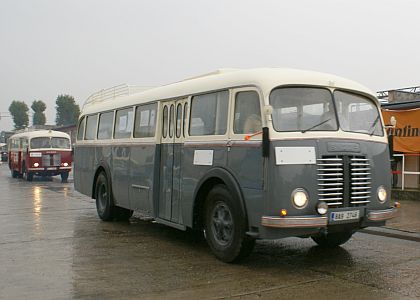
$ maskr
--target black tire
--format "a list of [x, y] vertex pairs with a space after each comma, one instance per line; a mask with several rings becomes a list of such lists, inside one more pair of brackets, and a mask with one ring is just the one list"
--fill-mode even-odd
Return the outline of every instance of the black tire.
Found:
[[11, 174], [12, 178], [18, 178], [18, 172], [14, 170], [11, 170]]
[[349, 240], [352, 236], [354, 232], [350, 230], [345, 230], [347, 231], [328, 233], [326, 233], [311, 237], [319, 246], [323, 247], [332, 248], [337, 247], [343, 244]]
[[118, 208], [114, 206], [111, 188], [110, 184], [105, 173], [101, 172], [98, 176], [95, 185], [95, 191], [96, 205], [98, 216], [104, 221], [112, 221], [117, 215]]
[[205, 234], [207, 242], [215, 256], [222, 261], [230, 263], [240, 261], [249, 255], [252, 251], [255, 244], [255, 240], [246, 235], [247, 225], [246, 216], [238, 202], [232, 197], [230, 193], [224, 185], [217, 185], [211, 190], [207, 196], [205, 206]]
[[33, 173], [27, 171], [27, 169], [26, 164], [23, 164], [22, 176], [23, 178], [24, 179], [29, 182], [33, 181]]
[[61, 178], [61, 182], [64, 183], [68, 182], [67, 181], [69, 176], [69, 172], [64, 172], [60, 174]]

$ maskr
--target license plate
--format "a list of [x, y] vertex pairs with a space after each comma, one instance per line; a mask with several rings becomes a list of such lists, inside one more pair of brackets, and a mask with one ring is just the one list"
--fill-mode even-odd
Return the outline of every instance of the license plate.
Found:
[[55, 170], [58, 168], [54, 167], [48, 167], [47, 170]]
[[334, 221], [340, 221], [351, 220], [355, 220], [359, 219], [360, 216], [358, 215], [360, 214], [359, 210], [356, 210], [352, 211], [348, 211], [332, 212], [331, 215], [331, 220]]

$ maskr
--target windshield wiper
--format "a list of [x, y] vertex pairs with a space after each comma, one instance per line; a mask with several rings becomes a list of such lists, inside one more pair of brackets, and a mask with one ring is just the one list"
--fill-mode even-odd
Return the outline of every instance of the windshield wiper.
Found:
[[302, 130], [301, 131], [302, 133], [306, 133], [305, 132], [313, 129], [326, 123], [332, 119], [330, 118], [328, 119], [327, 119], [321, 122], [316, 124], [309, 128]]
[[374, 128], [379, 120], [380, 116], [379, 113], [371, 126], [369, 130], [370, 132], [370, 136], [372, 136], [374, 134], [375, 130], [375, 128]]

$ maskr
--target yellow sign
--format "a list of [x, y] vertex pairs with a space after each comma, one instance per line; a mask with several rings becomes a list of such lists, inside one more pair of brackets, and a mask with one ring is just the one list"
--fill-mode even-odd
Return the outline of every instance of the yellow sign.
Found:
[[385, 125], [390, 125], [390, 120], [391, 116], [395, 117], [397, 122], [395, 128], [387, 128], [387, 135], [394, 135], [393, 147], [394, 151], [406, 153], [420, 153], [420, 109], [400, 110], [392, 110], [382, 109], [382, 112]]

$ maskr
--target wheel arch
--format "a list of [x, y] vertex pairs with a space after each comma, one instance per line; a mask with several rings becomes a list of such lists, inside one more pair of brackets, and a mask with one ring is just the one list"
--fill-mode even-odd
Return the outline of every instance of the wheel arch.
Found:
[[201, 179], [197, 185], [197, 187], [193, 197], [194, 201], [192, 215], [192, 228], [198, 230], [202, 228], [203, 224], [203, 217], [205, 200], [207, 195], [211, 189], [215, 186], [219, 184], [225, 185], [231, 194], [234, 199], [239, 203], [244, 216], [245, 216], [246, 226], [249, 224], [248, 220], [248, 216], [244, 199], [243, 194], [238, 182], [237, 182], [232, 174], [228, 170], [221, 168], [213, 168]]
[[104, 172], [108, 180], [109, 184], [110, 191], [112, 192], [111, 174], [109, 166], [104, 162], [103, 161], [99, 163], [96, 169], [95, 174], [93, 180], [91, 192], [91, 197], [92, 199], [96, 199], [95, 191], [95, 187], [97, 179], [97, 178], [101, 172]]

